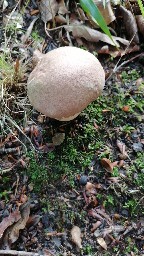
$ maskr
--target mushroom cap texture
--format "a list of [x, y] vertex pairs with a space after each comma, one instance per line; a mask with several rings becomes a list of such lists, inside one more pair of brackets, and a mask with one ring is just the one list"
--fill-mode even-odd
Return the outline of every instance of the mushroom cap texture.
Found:
[[62, 121], [66, 121], [71, 120], [77, 116], [82, 110], [86, 108], [88, 104], [95, 100], [101, 93], [104, 87], [105, 83], [105, 73], [100, 63], [96, 57], [92, 54], [82, 49], [74, 47], [66, 46], [68, 47], [61, 47], [51, 51], [46, 54], [43, 54], [36, 66], [29, 76], [27, 88], [28, 92], [28, 96], [31, 103], [35, 109], [49, 117]]

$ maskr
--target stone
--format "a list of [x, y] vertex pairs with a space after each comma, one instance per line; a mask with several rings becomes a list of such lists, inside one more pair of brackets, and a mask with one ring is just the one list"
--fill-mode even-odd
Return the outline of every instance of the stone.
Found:
[[58, 48], [51, 51], [46, 54], [41, 54], [37, 51], [34, 56], [34, 60], [38, 62], [36, 66], [29, 76], [27, 87], [27, 91], [29, 99], [31, 104], [36, 110], [49, 117], [62, 121], [68, 121], [74, 119], [84, 109], [101, 94], [105, 84], [105, 73], [100, 63], [96, 57], [92, 54], [82, 49], [75, 47], [68, 46]]

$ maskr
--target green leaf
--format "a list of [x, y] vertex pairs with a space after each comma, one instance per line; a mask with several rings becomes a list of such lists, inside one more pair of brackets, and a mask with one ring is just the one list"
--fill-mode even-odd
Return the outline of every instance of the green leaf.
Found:
[[101, 13], [98, 8], [93, 1], [94, 0], [80, 0], [80, 3], [84, 11], [91, 16], [92, 16], [92, 17], [98, 24], [103, 31], [113, 42], [115, 45], [115, 43], [105, 21]]
[[138, 4], [142, 15], [144, 18], [144, 6], [142, 0], [138, 0]]

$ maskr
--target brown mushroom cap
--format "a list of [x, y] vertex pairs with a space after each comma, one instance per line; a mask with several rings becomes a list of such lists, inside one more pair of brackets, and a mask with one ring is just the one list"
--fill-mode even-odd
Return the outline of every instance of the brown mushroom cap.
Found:
[[74, 47], [67, 46], [69, 47], [63, 47], [53, 50], [42, 57], [30, 75], [28, 81], [27, 90], [28, 88], [28, 96], [31, 103], [35, 109], [49, 117], [63, 121], [64, 120], [70, 120], [74, 118], [90, 103], [96, 99], [101, 93], [104, 87], [105, 81], [105, 74], [103, 69], [100, 63], [96, 57], [92, 54], [84, 50]]

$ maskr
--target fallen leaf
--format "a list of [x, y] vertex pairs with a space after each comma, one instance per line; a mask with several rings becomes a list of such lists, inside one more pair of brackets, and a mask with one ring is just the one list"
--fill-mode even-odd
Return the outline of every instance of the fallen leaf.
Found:
[[13, 212], [8, 216], [9, 217], [4, 218], [0, 224], [0, 239], [1, 239], [5, 230], [10, 226], [16, 222], [21, 218], [20, 212], [21, 211], [17, 210]]
[[58, 6], [58, 13], [64, 15], [69, 12], [68, 11], [68, 10], [65, 4], [64, 0], [60, 0]]
[[101, 161], [102, 166], [110, 172], [112, 172], [114, 167], [117, 166], [118, 166], [118, 161], [116, 161], [112, 163], [109, 159], [105, 158], [102, 158]]
[[100, 237], [96, 239], [98, 240], [97, 241], [100, 246], [104, 249], [107, 250], [107, 245], [104, 239]]
[[66, 18], [64, 17], [60, 14], [58, 15], [56, 15], [55, 18], [55, 22], [61, 24], [66, 24], [67, 22]]
[[18, 221], [12, 228], [10, 233], [9, 234], [9, 242], [12, 243], [13, 243], [18, 239], [19, 235], [19, 231], [25, 228], [27, 222], [29, 218], [30, 210], [30, 203], [28, 202], [26, 203], [22, 205], [21, 205], [20, 209], [21, 215], [21, 219], [19, 220]]
[[119, 45], [117, 41], [119, 41], [123, 44], [127, 46], [129, 45], [129, 41], [118, 37], [113, 36], [114, 43], [106, 34], [105, 34], [101, 32], [83, 25], [71, 25], [67, 26], [66, 24], [65, 28], [68, 32], [72, 32], [73, 36], [76, 38], [83, 38], [87, 40], [88, 41], [92, 42], [96, 42], [101, 41], [109, 44], [115, 46], [116, 44], [118, 48], [119, 46]]
[[144, 17], [141, 15], [137, 15], [136, 18], [137, 23], [138, 27], [138, 28], [140, 32], [143, 36], [144, 38]]
[[82, 248], [81, 241], [82, 243], [81, 236], [81, 231], [79, 227], [78, 226], [74, 226], [71, 231], [71, 234], [72, 240], [80, 250]]
[[86, 192], [87, 190], [90, 194], [92, 190], [92, 193], [95, 188], [95, 185], [90, 182], [86, 182], [88, 183], [85, 185]]
[[61, 145], [64, 141], [65, 137], [65, 133], [56, 133], [52, 138], [53, 145], [56, 146]]
[[130, 40], [133, 38], [133, 42], [136, 42], [134, 43], [139, 44], [139, 40], [138, 31], [136, 20], [134, 16], [131, 12], [131, 11], [128, 10], [123, 6], [118, 7], [120, 8], [121, 13], [123, 17], [124, 24], [126, 29], [126, 31]]
[[41, 19], [42, 19], [44, 23], [46, 23], [51, 20], [54, 19], [55, 16], [58, 11], [59, 7], [59, 5], [57, 1], [55, 0], [41, 0], [39, 4], [39, 8], [41, 15]]
[[118, 140], [116, 142], [117, 146], [119, 149], [123, 157], [124, 156], [126, 158], [128, 158], [128, 155], [126, 151], [126, 147], [124, 143], [123, 143]]
[[97, 221], [97, 222], [92, 224], [91, 232], [93, 232], [103, 223], [101, 221]]
[[96, 197], [93, 195], [92, 195], [88, 198], [87, 209], [95, 208], [98, 204], [98, 201]]
[[17, 222], [7, 228], [4, 233], [2, 247], [8, 249], [10, 249], [12, 243], [13, 243], [18, 239], [19, 235], [19, 231], [22, 229], [24, 229], [28, 220], [30, 212], [30, 205], [28, 202], [20, 206], [20, 215], [21, 215]]
[[26, 222], [26, 227], [30, 228], [28, 227], [32, 226], [33, 226], [33, 227], [37, 225], [39, 222], [41, 217], [39, 216], [41, 215], [37, 215], [33, 216], [30, 216], [28, 219], [27, 224]]
[[116, 19], [116, 18], [113, 11], [111, 4], [111, 2], [109, 1], [105, 2], [105, 6], [104, 7], [103, 1], [95, 0], [92, 1], [96, 4], [96, 5], [101, 13], [107, 25], [108, 25], [113, 21]]

